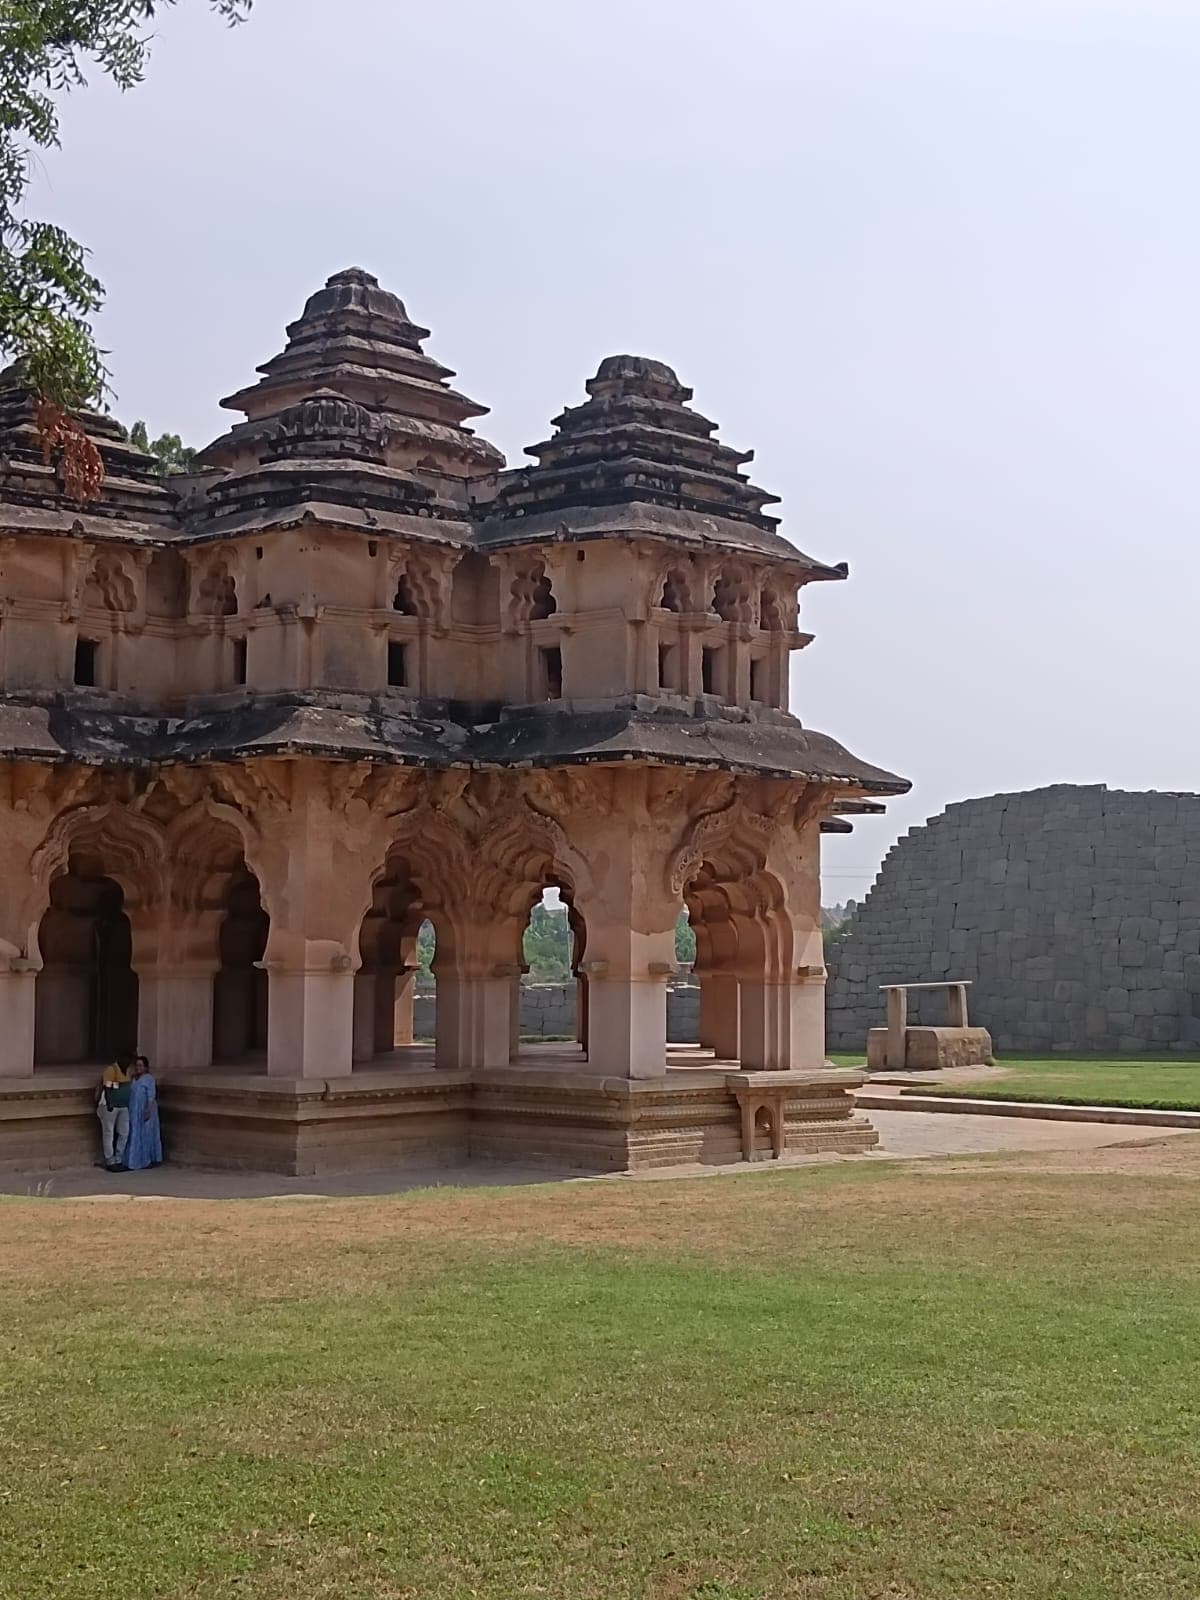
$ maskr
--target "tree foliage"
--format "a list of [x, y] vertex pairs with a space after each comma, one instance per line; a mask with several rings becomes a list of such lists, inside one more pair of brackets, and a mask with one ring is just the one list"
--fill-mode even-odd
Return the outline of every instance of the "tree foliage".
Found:
[[129, 431], [129, 439], [134, 446], [155, 458], [156, 469], [162, 476], [192, 471], [197, 452], [194, 447], [185, 446], [178, 434], [164, 433], [154, 440], [150, 440], [145, 422], [140, 420], [134, 423]]
[[[86, 71], [94, 68], [125, 90], [143, 79], [150, 49], [146, 26], [177, 0], [0, 0], [0, 349], [9, 361], [16, 361], [39, 398], [39, 424], [47, 453], [60, 452], [66, 483], [81, 499], [98, 490], [103, 471], [95, 448], [68, 414], [104, 398], [106, 373], [89, 321], [102, 303], [103, 287], [88, 265], [88, 251], [57, 225], [29, 218], [24, 211], [35, 152], [59, 145], [58, 96], [87, 83]], [[247, 16], [254, 0], [209, 0], [211, 7], [232, 24]]]

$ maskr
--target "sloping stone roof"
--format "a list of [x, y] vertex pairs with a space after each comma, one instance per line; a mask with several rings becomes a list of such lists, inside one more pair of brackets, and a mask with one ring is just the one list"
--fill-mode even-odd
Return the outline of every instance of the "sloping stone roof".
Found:
[[0, 748], [9, 758], [78, 761], [100, 765], [151, 766], [167, 762], [307, 754], [426, 766], [552, 766], [635, 760], [805, 779], [880, 794], [903, 793], [909, 783], [856, 757], [829, 736], [804, 728], [789, 715], [767, 720], [702, 717], [627, 704], [597, 712], [519, 710], [477, 722], [478, 713], [443, 703], [419, 703], [409, 709], [375, 696], [337, 696], [314, 693], [265, 696], [187, 718], [149, 718], [76, 695], [69, 706], [54, 698], [39, 704], [0, 701]]

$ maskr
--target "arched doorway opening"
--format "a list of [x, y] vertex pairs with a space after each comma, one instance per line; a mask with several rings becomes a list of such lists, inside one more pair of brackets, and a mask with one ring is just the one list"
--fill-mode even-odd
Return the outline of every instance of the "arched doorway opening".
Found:
[[396, 849], [388, 853], [382, 874], [373, 887], [372, 903], [359, 929], [360, 968], [355, 978], [353, 1060], [363, 1064], [398, 1051], [410, 1054], [413, 1045], [431, 1045], [435, 1028], [431, 998], [434, 982], [430, 966], [434, 949], [433, 931], [406, 855]]
[[244, 862], [231, 875], [226, 889], [218, 936], [219, 966], [214, 978], [213, 1005], [213, 1059], [222, 1062], [245, 1062], [266, 1055], [268, 1026], [268, 975], [262, 966], [270, 925], [269, 917], [262, 905], [258, 881]]
[[561, 1048], [584, 1044], [585, 1007], [579, 990], [587, 981], [578, 972], [584, 941], [583, 922], [559, 884], [547, 883], [533, 901], [522, 932], [519, 982], [514, 986], [513, 1055], [518, 1055], [523, 1046], [540, 1045]]
[[706, 859], [685, 891], [685, 901], [696, 940], [696, 970], [700, 983], [699, 1040], [717, 1062], [736, 1063], [751, 1070], [777, 1070], [793, 1065], [808, 1025], [801, 1018], [802, 1009], [822, 1000], [819, 988], [806, 992], [798, 981], [797, 950], [804, 945], [805, 924], [796, 922], [779, 878], [750, 861]]
[[91, 1064], [110, 1061], [118, 1054], [136, 1049], [138, 1026], [138, 981], [132, 967], [132, 935], [121, 886], [105, 873], [99, 859], [81, 854], [71, 856], [66, 870], [50, 883], [49, 904], [39, 927], [39, 946], [44, 964], [36, 982], [34, 1060], [37, 1065]]

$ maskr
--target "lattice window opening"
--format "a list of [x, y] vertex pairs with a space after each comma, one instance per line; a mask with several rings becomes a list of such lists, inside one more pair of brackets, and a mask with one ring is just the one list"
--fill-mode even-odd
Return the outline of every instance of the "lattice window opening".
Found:
[[538, 563], [515, 577], [511, 583], [512, 611], [515, 621], [522, 622], [545, 620], [554, 615], [558, 608], [551, 581], [542, 563]]
[[83, 597], [84, 608], [103, 610], [119, 614], [129, 614], [136, 610], [136, 590], [132, 580], [120, 562], [113, 558], [102, 556], [95, 561], [88, 578]]
[[712, 608], [723, 621], [734, 623], [752, 623], [755, 619], [755, 596], [748, 574], [733, 566], [724, 570], [718, 578], [714, 586]]
[[665, 576], [658, 603], [660, 608], [678, 614], [692, 610], [691, 586], [686, 573], [682, 569], [674, 568], [669, 570]]
[[[759, 610], [759, 625], [762, 629], [770, 631], [787, 631], [795, 626], [796, 616], [796, 603], [793, 597], [789, 603], [775, 588], [765, 586], [760, 595]], [[790, 608], [790, 620], [788, 613]]]
[[205, 615], [216, 617], [237, 616], [239, 607], [236, 582], [232, 574], [225, 565], [217, 565], [210, 569], [201, 580], [198, 589], [199, 611]]

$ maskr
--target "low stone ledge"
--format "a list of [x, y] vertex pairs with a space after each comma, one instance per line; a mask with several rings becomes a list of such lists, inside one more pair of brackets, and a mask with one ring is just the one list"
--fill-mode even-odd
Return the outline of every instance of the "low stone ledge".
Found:
[[869, 1090], [857, 1096], [857, 1104], [864, 1109], [1003, 1116], [1023, 1118], [1151, 1127], [1200, 1128], [1200, 1111], [1179, 1111], [1113, 1106], [1089, 1106], [1023, 1101], [1008, 1101], [902, 1092], [898, 1097], [872, 1094]]

